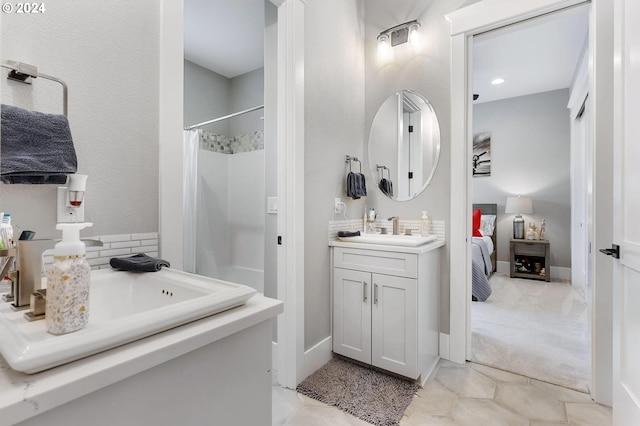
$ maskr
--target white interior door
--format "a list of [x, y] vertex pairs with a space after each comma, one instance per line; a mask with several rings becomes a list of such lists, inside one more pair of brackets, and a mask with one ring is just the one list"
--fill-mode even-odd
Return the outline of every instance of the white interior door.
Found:
[[640, 4], [637, 0], [617, 0], [615, 4], [616, 52], [620, 60], [616, 68], [615, 142], [614, 171], [615, 175], [614, 222], [614, 235], [620, 246], [620, 259], [614, 264], [614, 354], [613, 411], [615, 425], [640, 425], [640, 339], [640, 310], [638, 306], [640, 299], [640, 228], [637, 223], [640, 216], [640, 198], [637, 185], [640, 180], [640, 69]]

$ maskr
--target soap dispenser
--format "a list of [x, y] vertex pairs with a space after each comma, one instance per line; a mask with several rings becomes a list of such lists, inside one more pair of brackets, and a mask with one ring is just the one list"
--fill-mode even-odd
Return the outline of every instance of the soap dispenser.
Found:
[[47, 331], [52, 334], [59, 335], [76, 331], [87, 325], [89, 316], [89, 290], [91, 269], [86, 259], [85, 245], [80, 239], [79, 234], [82, 229], [92, 226], [92, 223], [60, 223], [55, 227], [62, 232], [62, 240], [54, 246], [54, 262], [47, 274], [46, 315]]
[[420, 223], [421, 229], [420, 228], [421, 236], [429, 236], [431, 229], [431, 223], [427, 211], [422, 211], [422, 214], [420, 219]]

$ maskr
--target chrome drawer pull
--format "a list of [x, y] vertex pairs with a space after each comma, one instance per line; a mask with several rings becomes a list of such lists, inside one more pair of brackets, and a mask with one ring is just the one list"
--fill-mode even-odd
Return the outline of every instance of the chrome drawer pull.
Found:
[[363, 303], [366, 303], [367, 301], [367, 282], [364, 282], [363, 289]]

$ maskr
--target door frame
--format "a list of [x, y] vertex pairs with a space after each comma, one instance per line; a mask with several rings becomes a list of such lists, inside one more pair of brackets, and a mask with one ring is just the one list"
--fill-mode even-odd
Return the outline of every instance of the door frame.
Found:
[[[278, 346], [276, 361], [279, 382], [285, 387], [294, 388], [303, 379], [304, 345], [304, 61], [304, 16], [305, 0], [270, 0], [278, 9], [277, 107], [278, 193], [279, 203], [278, 220], [278, 235], [282, 236], [283, 244], [278, 246], [277, 277], [277, 298], [284, 302], [284, 313], [277, 318]], [[160, 7], [159, 62], [159, 175], [159, 248], [163, 258], [169, 260], [174, 268], [183, 269], [183, 242], [182, 227], [174, 224], [183, 222], [182, 203], [175, 200], [182, 200], [183, 164], [182, 136], [183, 122], [184, 0], [162, 0]]]
[[[471, 175], [469, 171], [472, 136], [472, 50], [473, 36], [488, 31], [524, 20], [587, 2], [582, 0], [482, 0], [445, 16], [451, 23], [451, 201], [450, 252], [462, 255], [462, 262], [450, 262], [450, 361], [464, 363], [468, 358], [470, 347], [471, 255]], [[613, 59], [611, 53], [613, 44], [612, 7], [606, 0], [591, 0], [589, 53], [590, 57], [589, 101], [594, 118], [590, 125], [590, 136], [594, 142], [594, 169], [596, 177], [592, 195], [594, 203], [593, 239], [590, 247], [606, 246], [613, 239], [610, 225], [597, 227], [595, 223], [611, 224], [612, 150], [611, 146], [612, 124]], [[591, 287], [592, 347], [591, 392], [596, 401], [611, 404], [612, 357], [611, 352], [611, 267], [596, 256], [591, 275], [594, 280]]]

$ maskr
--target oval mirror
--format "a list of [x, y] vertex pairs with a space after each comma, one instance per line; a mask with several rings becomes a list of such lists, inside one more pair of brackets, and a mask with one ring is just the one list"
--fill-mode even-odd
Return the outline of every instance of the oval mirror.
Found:
[[398, 201], [405, 201], [413, 199], [427, 187], [435, 173], [440, 151], [440, 134], [438, 121], [435, 112], [430, 104], [421, 94], [408, 90], [403, 90], [388, 97], [376, 113], [371, 128], [368, 145], [368, 152], [372, 175], [376, 180], [376, 186], [388, 197]]

